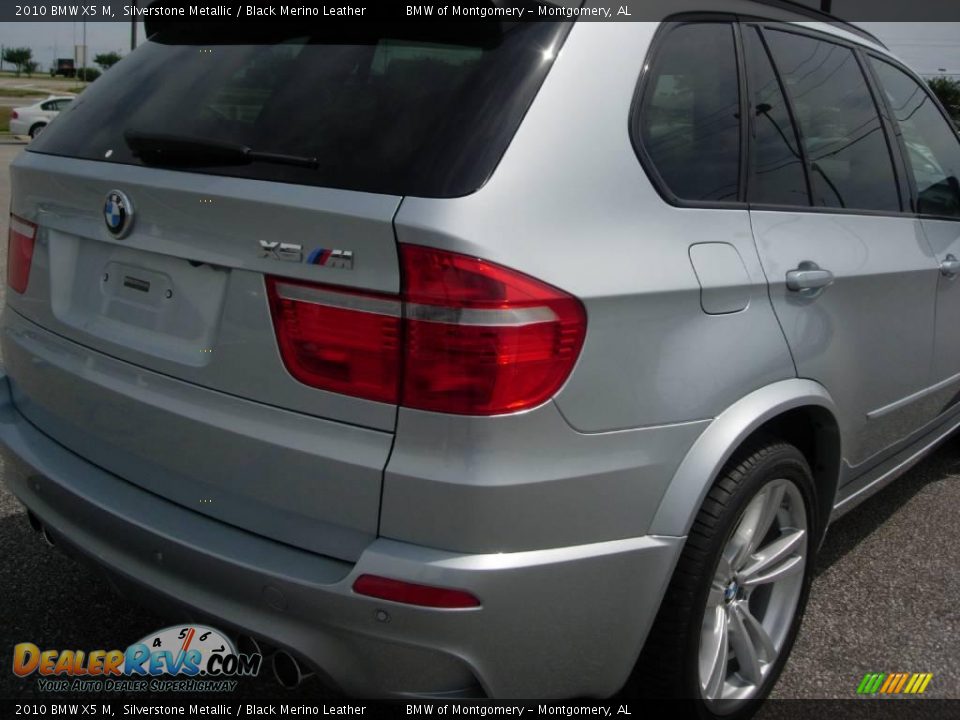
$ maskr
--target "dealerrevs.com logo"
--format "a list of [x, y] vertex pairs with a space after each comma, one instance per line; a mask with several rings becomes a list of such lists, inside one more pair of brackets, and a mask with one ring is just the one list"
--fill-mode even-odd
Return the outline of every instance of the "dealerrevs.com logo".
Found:
[[14, 648], [13, 672], [22, 679], [37, 675], [37, 689], [41, 691], [117, 691], [121, 692], [142, 691], [222, 692], [235, 690], [238, 677], [255, 677], [259, 672], [263, 657], [259, 654], [239, 654], [231, 640], [214, 628], [192, 625], [188, 626], [172, 626], [147, 636], [123, 650], [105, 650], [41, 649], [31, 642], [18, 643]]

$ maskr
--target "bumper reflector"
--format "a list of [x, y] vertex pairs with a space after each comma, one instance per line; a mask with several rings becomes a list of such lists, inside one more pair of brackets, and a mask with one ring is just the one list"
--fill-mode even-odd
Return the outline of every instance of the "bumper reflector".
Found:
[[366, 574], [357, 578], [353, 585], [353, 591], [358, 594], [406, 604], [437, 608], [458, 609], [480, 607], [481, 603], [475, 596], [466, 591], [411, 583], [398, 580]]

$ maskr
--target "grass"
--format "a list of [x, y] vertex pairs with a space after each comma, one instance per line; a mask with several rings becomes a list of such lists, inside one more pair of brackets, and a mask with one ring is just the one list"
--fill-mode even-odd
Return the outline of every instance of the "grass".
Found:
[[41, 90], [30, 89], [12, 88], [0, 87], [0, 97], [35, 97], [44, 96], [49, 93]]
[[3, 106], [0, 106], [0, 133], [9, 133], [9, 122], [12, 108]]
[[5, 68], [4, 70], [0, 71], [0, 78], [11, 78], [20, 80], [39, 79], [43, 79], [47, 78], [52, 80], [55, 79], [67, 81], [68, 79], [62, 76], [50, 77], [48, 72], [44, 72], [39, 69], [29, 76], [26, 72], [22, 72], [18, 77], [14, 71]]

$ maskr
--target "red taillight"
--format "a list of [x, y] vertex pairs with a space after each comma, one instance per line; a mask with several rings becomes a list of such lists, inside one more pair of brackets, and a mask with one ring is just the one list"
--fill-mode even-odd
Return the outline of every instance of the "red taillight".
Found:
[[423, 585], [372, 575], [360, 575], [353, 584], [353, 591], [359, 594], [400, 603], [437, 608], [467, 608], [480, 607], [481, 603], [475, 596], [467, 591]]
[[19, 116], [16, 110], [14, 110], [11, 112], [10, 119], [19, 119]]
[[37, 229], [37, 225], [12, 214], [9, 223], [8, 243], [7, 276], [8, 286], [16, 292], [21, 294], [25, 292], [28, 284]]
[[578, 357], [585, 336], [586, 316], [582, 304], [574, 297], [519, 272], [472, 257], [421, 246], [401, 245], [402, 289], [400, 297], [362, 293], [270, 277], [267, 284], [280, 350], [287, 368], [298, 380], [319, 388], [418, 409], [468, 415], [494, 415], [531, 408], [549, 399], [567, 379]]
[[491, 415], [529, 409], [551, 398], [570, 374], [582, 347], [586, 326], [586, 314], [580, 302], [570, 295], [519, 272], [483, 260], [421, 246], [401, 245], [405, 326], [405, 359], [401, 403], [408, 407], [441, 412], [475, 415]]
[[400, 357], [400, 302], [396, 297], [348, 292], [340, 289], [272, 277], [267, 277], [267, 288], [279, 346], [286, 367], [295, 378], [306, 384], [326, 390], [382, 402], [396, 403]]

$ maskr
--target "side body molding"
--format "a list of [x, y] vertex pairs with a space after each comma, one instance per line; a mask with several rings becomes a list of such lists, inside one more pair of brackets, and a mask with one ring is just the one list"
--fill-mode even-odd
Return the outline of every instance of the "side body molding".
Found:
[[[787, 411], [801, 407], [818, 406], [837, 418], [836, 408], [828, 392], [822, 385], [810, 380], [794, 378], [773, 383], [750, 393], [721, 413], [698, 438], [681, 463], [662, 499], [649, 530], [650, 535], [686, 536], [705, 497], [721, 469], [741, 443], [763, 424]], [[830, 497], [831, 508], [835, 498]]]

